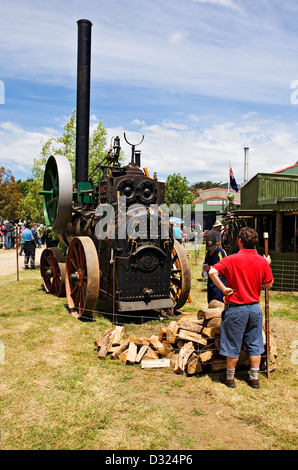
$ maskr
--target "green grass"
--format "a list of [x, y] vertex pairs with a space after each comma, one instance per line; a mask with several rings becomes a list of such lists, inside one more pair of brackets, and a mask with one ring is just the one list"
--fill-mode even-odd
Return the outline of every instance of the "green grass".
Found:
[[[174, 374], [172, 370], [142, 370], [139, 365], [129, 366], [110, 358], [99, 360], [93, 344], [102, 331], [111, 326], [110, 320], [101, 316], [94, 322], [81, 322], [69, 314], [66, 299], [53, 297], [44, 292], [38, 271], [21, 271], [19, 281], [12, 275], [0, 279], [0, 339], [5, 349], [5, 361], [0, 366], [0, 405], [2, 449], [89, 449], [138, 450], [246, 449], [297, 449], [296, 409], [297, 367], [293, 362], [291, 345], [298, 337], [297, 323], [294, 311], [297, 307], [297, 296], [293, 293], [270, 292], [270, 311], [278, 348], [278, 367], [269, 380], [261, 376], [261, 390], [251, 390], [240, 373], [236, 376], [237, 386], [235, 390], [228, 389], [219, 382], [219, 374], [207, 374], [189, 377]], [[192, 255], [192, 303], [184, 306], [183, 311], [197, 311], [199, 307], [206, 306], [206, 285], [200, 276], [202, 261], [202, 254], [197, 263]], [[147, 336], [158, 333], [160, 327], [169, 320], [126, 325], [126, 336], [137, 334]]]

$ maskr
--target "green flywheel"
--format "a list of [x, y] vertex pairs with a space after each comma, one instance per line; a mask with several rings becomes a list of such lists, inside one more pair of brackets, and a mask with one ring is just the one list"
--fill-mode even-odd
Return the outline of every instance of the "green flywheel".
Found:
[[44, 175], [43, 190], [39, 193], [43, 195], [43, 208], [46, 225], [50, 228], [58, 232], [64, 230], [69, 222], [71, 222], [72, 202], [73, 193], [72, 188], [72, 175], [69, 161], [66, 157], [58, 155], [54, 156], [50, 156], [47, 162]]

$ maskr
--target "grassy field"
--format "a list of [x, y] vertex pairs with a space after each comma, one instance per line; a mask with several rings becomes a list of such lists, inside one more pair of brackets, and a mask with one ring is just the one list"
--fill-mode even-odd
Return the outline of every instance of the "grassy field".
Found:
[[[154, 370], [141, 369], [139, 365], [129, 366], [108, 357], [104, 360], [98, 360], [94, 344], [100, 333], [111, 325], [108, 318], [98, 315], [95, 322], [81, 322], [69, 314], [66, 299], [53, 297], [45, 293], [38, 271], [21, 271], [19, 282], [14, 274], [0, 279], [0, 346], [3, 352], [0, 367], [0, 387], [1, 445], [3, 450], [32, 449], [47, 449], [164, 450], [273, 449], [293, 450], [297, 448], [297, 356], [295, 346], [298, 339], [298, 326], [297, 321], [298, 293], [270, 292], [271, 324], [278, 348], [277, 367], [269, 380], [264, 376], [260, 378], [261, 390], [253, 390], [246, 384], [243, 372], [236, 373], [237, 389], [229, 389], [220, 383], [218, 373], [193, 376], [175, 375], [172, 369]], [[206, 306], [206, 283], [200, 278], [202, 256], [196, 261], [192, 255], [192, 303], [184, 306], [183, 311], [194, 311]], [[151, 335], [159, 332], [160, 326], [170, 320], [160, 319], [125, 326], [126, 336], [133, 334]], [[260, 302], [264, 306], [264, 295]]]

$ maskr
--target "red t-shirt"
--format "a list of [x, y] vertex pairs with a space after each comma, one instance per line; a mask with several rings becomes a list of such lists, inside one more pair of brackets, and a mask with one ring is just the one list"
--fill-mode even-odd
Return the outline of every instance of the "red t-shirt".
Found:
[[235, 292], [229, 296], [225, 297], [225, 303], [246, 304], [259, 302], [262, 286], [263, 284], [271, 282], [273, 279], [272, 271], [270, 266], [266, 259], [257, 253], [256, 249], [241, 249], [238, 253], [225, 257], [213, 266], [218, 272], [226, 278], [227, 283], [227, 287], [235, 289]]

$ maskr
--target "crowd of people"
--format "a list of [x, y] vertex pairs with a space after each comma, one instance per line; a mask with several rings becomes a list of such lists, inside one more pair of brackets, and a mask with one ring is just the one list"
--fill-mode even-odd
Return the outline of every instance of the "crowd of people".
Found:
[[19, 250], [19, 255], [24, 257], [24, 269], [35, 269], [35, 252], [36, 248], [41, 248], [43, 243], [45, 242], [46, 228], [43, 224], [34, 223], [30, 224], [25, 221], [16, 223], [6, 220], [0, 225], [0, 244], [3, 249], [8, 250], [14, 249]]
[[22, 245], [23, 241], [22, 237], [22, 233], [26, 226], [30, 228], [34, 236], [34, 240], [36, 244], [36, 247], [41, 248], [42, 244], [45, 243], [46, 227], [42, 224], [33, 223], [31, 224], [27, 224], [26, 221], [16, 223], [8, 220], [3, 220], [0, 226], [0, 248], [7, 250], [20, 248], [20, 255], [24, 254], [23, 253]]

